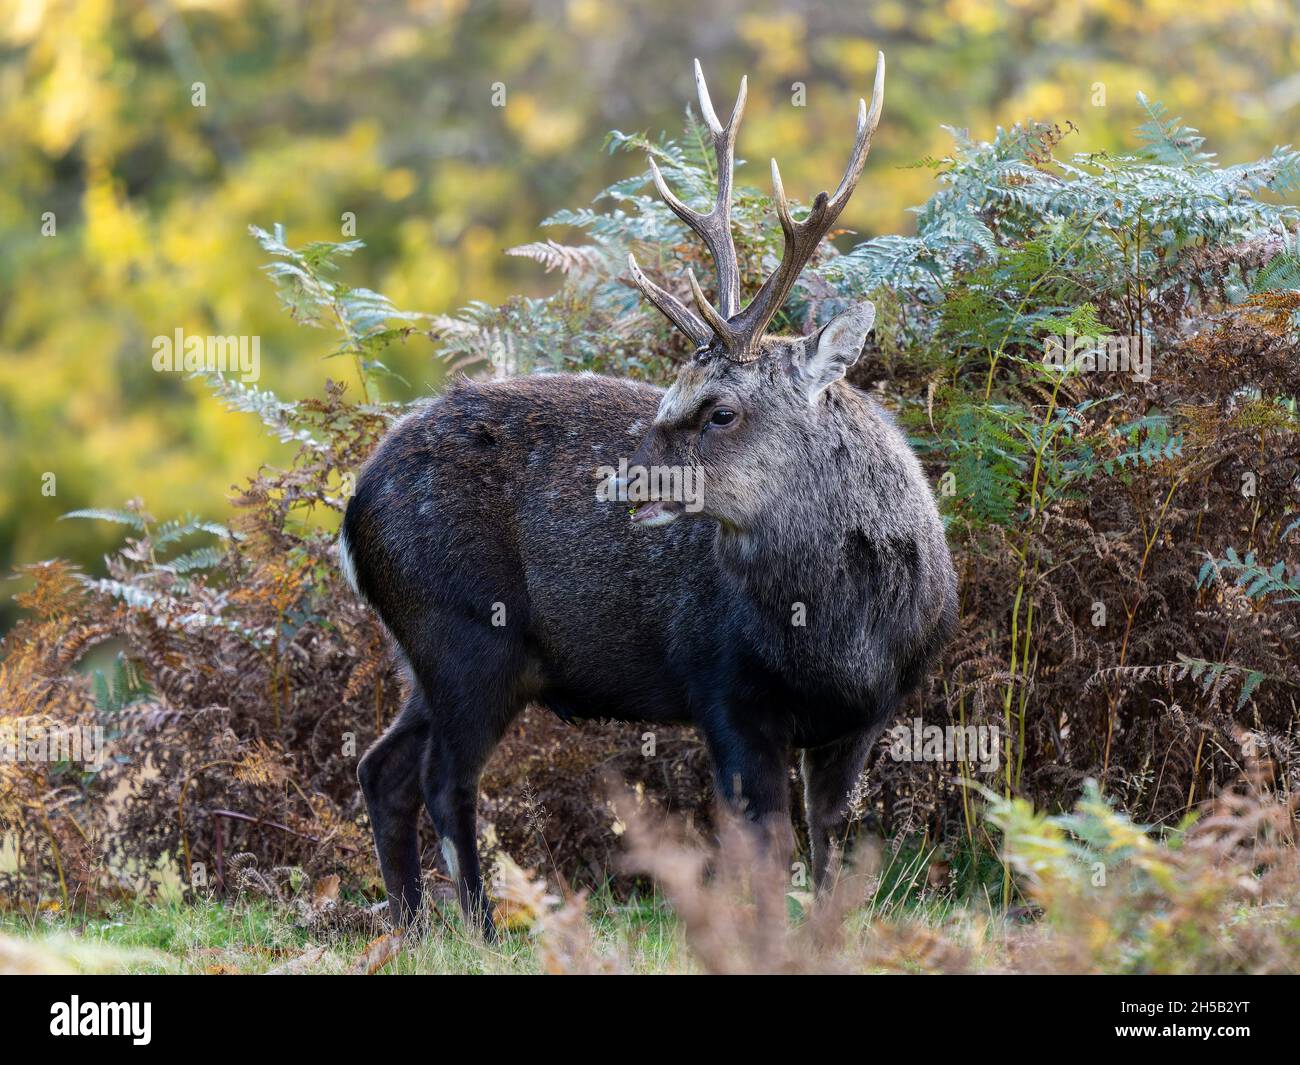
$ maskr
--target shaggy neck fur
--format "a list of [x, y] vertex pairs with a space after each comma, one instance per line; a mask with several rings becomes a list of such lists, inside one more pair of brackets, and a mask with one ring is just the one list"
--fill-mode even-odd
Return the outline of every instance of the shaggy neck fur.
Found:
[[[881, 603], [876, 593], [891, 552], [887, 531], [879, 528], [880, 483], [880, 450], [871, 443], [880, 434], [877, 419], [865, 398], [847, 386], [833, 385], [809, 413], [809, 432], [790, 442], [790, 464], [771, 480], [775, 487], [755, 522], [743, 529], [719, 527], [714, 551], [726, 580], [747, 606], [745, 625], [758, 653], [773, 667], [792, 672], [817, 685], [828, 684], [848, 696], [856, 695], [864, 680], [863, 659], [879, 656], [871, 641], [881, 619]], [[880, 671], [869, 667], [864, 678], [874, 682]], [[832, 424], [812, 427], [812, 418]]]

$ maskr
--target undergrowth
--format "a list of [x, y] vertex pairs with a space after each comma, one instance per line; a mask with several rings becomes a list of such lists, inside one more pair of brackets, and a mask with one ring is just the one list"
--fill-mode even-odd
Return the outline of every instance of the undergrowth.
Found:
[[1000, 833], [1001, 851], [1024, 893], [1025, 904], [1007, 912], [992, 899], [925, 875], [935, 867], [915, 858], [892, 859], [878, 847], [863, 847], [839, 870], [833, 890], [819, 898], [790, 888], [787, 872], [764, 862], [751, 834], [723, 816], [716, 841], [650, 812], [633, 792], [615, 801], [628, 835], [627, 864], [653, 878], [654, 891], [620, 899], [606, 887], [594, 894], [557, 886], [500, 855], [493, 878], [500, 940], [488, 946], [467, 930], [445, 891], [420, 927], [393, 934], [366, 902], [340, 893], [337, 875], [311, 881], [296, 867], [263, 875], [246, 862], [237, 892], [223, 901], [211, 893], [190, 899], [126, 900], [94, 918], [55, 911], [0, 920], [0, 972], [112, 971], [234, 975], [250, 973], [800, 973], [957, 972], [1300, 973], [1300, 861], [1295, 846], [1295, 809], [1245, 784], [1226, 793], [1175, 830], [1154, 832], [1115, 810], [1091, 784], [1073, 811], [1052, 817], [988, 792], [987, 820]]

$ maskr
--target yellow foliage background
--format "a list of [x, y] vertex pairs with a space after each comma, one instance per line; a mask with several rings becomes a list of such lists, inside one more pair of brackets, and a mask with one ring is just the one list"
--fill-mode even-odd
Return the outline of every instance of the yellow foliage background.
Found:
[[[539, 238], [538, 223], [556, 208], [585, 206], [608, 182], [640, 171], [642, 161], [601, 151], [607, 129], [678, 132], [692, 89], [690, 58], [703, 60], [719, 110], [728, 108], [740, 73], [751, 78], [739, 181], [765, 186], [767, 157], [779, 155], [787, 189], [803, 199], [836, 180], [851, 141], [856, 98], [868, 93], [877, 48], [890, 60], [886, 112], [864, 183], [842, 222], [862, 235], [911, 230], [907, 208], [931, 194], [932, 170], [908, 165], [948, 150], [947, 123], [980, 137], [1028, 116], [1080, 128], [1062, 149], [1105, 150], [1131, 145], [1140, 89], [1201, 130], [1226, 162], [1258, 157], [1300, 136], [1300, 21], [1291, 0], [1059, 0], [777, 3], [470, 0], [0, 0], [0, 570], [56, 554], [92, 564], [117, 531], [56, 519], [66, 511], [142, 498], [160, 518], [187, 511], [221, 517], [228, 488], [284, 451], [249, 416], [227, 414], [200, 383], [152, 371], [152, 338], [175, 333], [260, 335], [263, 386], [288, 398], [317, 393], [325, 377], [347, 378], [347, 366], [323, 360], [331, 338], [290, 322], [258, 268], [263, 259], [246, 227], [284, 222], [291, 243], [338, 238], [345, 211], [368, 247], [351, 261], [347, 281], [382, 291], [402, 308], [444, 313], [468, 301], [547, 292], [555, 281], [503, 249]], [[385, 357], [410, 383], [389, 390], [399, 400], [439, 386], [431, 345], [417, 338]], [[807, 106], [793, 105], [801, 82]]]

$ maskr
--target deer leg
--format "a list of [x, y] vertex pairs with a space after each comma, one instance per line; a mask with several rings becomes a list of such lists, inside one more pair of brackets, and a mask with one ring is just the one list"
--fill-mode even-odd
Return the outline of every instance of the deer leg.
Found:
[[703, 730], [714, 763], [716, 792], [721, 799], [730, 805], [757, 829], [761, 851], [783, 872], [788, 868], [793, 848], [793, 835], [790, 818], [788, 770], [790, 746], [782, 738], [767, 735], [754, 728], [739, 727], [729, 722], [706, 723]]
[[370, 748], [359, 762], [357, 772], [370, 819], [381, 869], [389, 899], [390, 919], [395, 927], [406, 927], [418, 913], [421, 897], [421, 873], [418, 844], [418, 819], [421, 802], [420, 765], [428, 734], [427, 710], [418, 687], [408, 698], [399, 716], [390, 727]]
[[488, 942], [495, 941], [495, 930], [483, 881], [477, 845], [477, 801], [481, 772], [508, 726], [523, 707], [523, 699], [511, 688], [489, 683], [471, 691], [468, 685], [460, 686], [456, 697], [438, 705], [421, 767], [420, 781], [426, 806], [437, 830], [450, 877], [456, 885], [459, 903], [467, 921], [476, 926]]
[[828, 745], [803, 751], [801, 761], [805, 792], [805, 814], [809, 830], [813, 878], [818, 892], [828, 887], [827, 877], [832, 868], [832, 854], [842, 853], [849, 825], [849, 795], [861, 773], [879, 729], [873, 728]]

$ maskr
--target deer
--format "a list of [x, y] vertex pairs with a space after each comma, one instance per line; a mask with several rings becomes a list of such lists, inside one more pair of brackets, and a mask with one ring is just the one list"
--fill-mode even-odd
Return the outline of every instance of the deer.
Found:
[[[876, 317], [870, 301], [856, 302], [808, 336], [768, 336], [768, 327], [854, 192], [882, 112], [885, 66], [880, 54], [870, 108], [860, 99], [854, 147], [835, 193], [818, 193], [803, 219], [794, 219], [773, 159], [773, 201], [784, 238], [782, 259], [744, 307], [730, 216], [736, 139], [748, 89], [744, 78], [725, 126], [714, 111], [699, 60], [694, 63], [699, 103], [717, 161], [717, 202], [704, 214], [677, 199], [651, 157], [649, 175], [666, 204], [703, 242], [716, 268], [716, 305], [686, 271], [693, 307], [648, 278], [629, 254], [630, 281], [694, 346], [667, 390], [625, 378], [551, 372], [456, 382], [394, 423], [359, 473], [342, 522], [338, 551], [344, 576], [389, 632], [410, 684], [401, 712], [357, 764], [393, 923], [405, 927], [420, 913], [423, 880], [416, 832], [421, 808], [428, 810], [465, 919], [490, 941], [495, 933], [476, 842], [480, 774], [507, 729], [528, 704], [566, 718], [692, 725], [704, 739], [719, 799], [786, 856], [792, 847], [790, 761], [799, 752], [813, 883], [822, 890], [850, 822], [850, 796], [879, 734], [930, 667], [956, 624], [956, 579], [942, 521], [922, 465], [888, 411], [844, 378], [861, 354]], [[699, 475], [690, 501], [650, 486], [629, 503], [615, 498], [631, 478], [599, 473], [687, 467]]]

